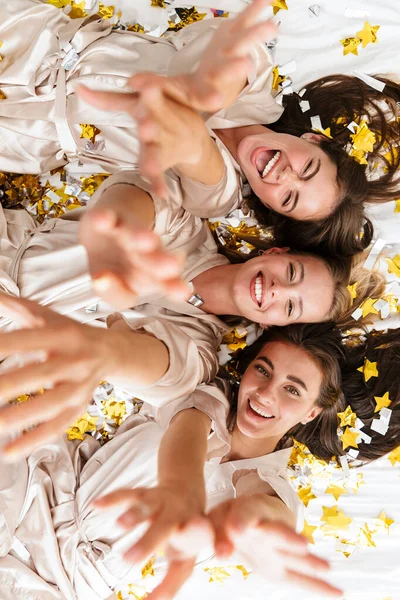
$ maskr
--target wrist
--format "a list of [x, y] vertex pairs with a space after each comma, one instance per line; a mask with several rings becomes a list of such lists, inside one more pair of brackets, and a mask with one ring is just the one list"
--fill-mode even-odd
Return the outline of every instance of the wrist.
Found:
[[195, 154], [187, 160], [176, 165], [179, 174], [205, 185], [217, 185], [221, 180], [225, 171], [225, 164], [222, 156], [216, 144], [209, 134], [205, 127], [205, 134], [199, 142], [198, 148]]

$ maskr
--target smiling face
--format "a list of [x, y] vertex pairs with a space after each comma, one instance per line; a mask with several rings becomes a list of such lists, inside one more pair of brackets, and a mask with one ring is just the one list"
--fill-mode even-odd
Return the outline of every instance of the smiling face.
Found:
[[287, 134], [276, 133], [265, 128], [265, 133], [249, 135], [242, 138], [237, 147], [236, 157], [253, 191], [267, 208], [297, 220], [316, 220], [328, 217], [334, 210], [340, 200], [340, 192], [337, 182], [337, 168], [326, 153], [318, 146], [321, 136], [311, 133], [298, 137]]
[[238, 395], [236, 426], [243, 436], [253, 439], [276, 438], [276, 442], [298, 423], [307, 423], [318, 415], [322, 409], [316, 405], [319, 395], [323, 378], [319, 367], [309, 354], [299, 347], [285, 341], [274, 341], [264, 345], [254, 361], [248, 367], [242, 378]]
[[272, 248], [259, 257], [250, 260], [240, 265], [232, 285], [232, 299], [236, 307], [236, 314], [266, 326], [275, 325], [283, 326], [292, 323], [319, 322], [324, 320], [332, 305], [334, 290], [333, 278], [324, 262], [315, 256], [311, 255], [295, 255], [290, 253], [288, 248]]

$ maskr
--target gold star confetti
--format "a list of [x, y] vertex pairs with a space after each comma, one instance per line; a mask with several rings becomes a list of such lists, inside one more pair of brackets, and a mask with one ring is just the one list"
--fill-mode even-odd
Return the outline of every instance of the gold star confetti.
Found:
[[357, 439], [360, 433], [356, 432], [352, 432], [348, 427], [345, 432], [340, 436], [340, 440], [342, 441], [343, 446], [343, 450], [346, 450], [346, 448], [351, 447], [358, 448]]
[[8, 99], [7, 98], [7, 97], [5, 93], [1, 90], [0, 91], [0, 100]]
[[166, 8], [165, 0], [151, 0], [151, 6], [155, 7]]
[[357, 370], [363, 373], [364, 373], [364, 377], [366, 382], [372, 377], [378, 377], [378, 375], [377, 362], [372, 362], [367, 359], [365, 359], [364, 365], [358, 368]]
[[307, 508], [310, 501], [310, 500], [317, 498], [316, 497], [312, 492], [312, 490], [311, 485], [299, 489], [298, 491], [298, 495], [300, 499]]
[[342, 494], [346, 494], [348, 493], [346, 489], [344, 487], [335, 485], [336, 484], [331, 484], [325, 491], [325, 493], [329, 494], [329, 493], [333, 495], [336, 501], [338, 501], [338, 500]]
[[339, 417], [340, 421], [340, 425], [341, 427], [348, 426], [354, 427], [357, 417], [356, 413], [354, 413], [349, 405], [344, 412], [338, 413], [337, 416]]
[[349, 38], [345, 38], [340, 40], [340, 41], [343, 46], [343, 54], [344, 56], [348, 54], [352, 53], [358, 56], [358, 47], [361, 42], [360, 38], [355, 37], [351, 37]]
[[400, 463], [400, 446], [392, 450], [388, 456], [388, 457], [393, 467], [396, 463], [396, 462]]
[[230, 573], [223, 567], [207, 567], [203, 570], [208, 573], [209, 573], [210, 577], [209, 582], [214, 582], [223, 583], [227, 577], [230, 577]]
[[362, 30], [356, 33], [357, 38], [361, 40], [363, 49], [370, 43], [378, 43], [377, 36], [377, 32], [381, 26], [371, 26], [368, 21], [366, 21]]
[[287, 5], [286, 0], [274, 0], [273, 5], [272, 3], [273, 11], [274, 15], [275, 15], [281, 10], [288, 10], [288, 6]]
[[393, 259], [391, 258], [386, 258], [386, 261], [388, 265], [388, 272], [394, 274], [398, 277], [400, 277], [400, 254], [397, 254]]
[[351, 305], [353, 305], [354, 300], [357, 296], [356, 288], [357, 286], [357, 282], [352, 285], [348, 285], [347, 288], [348, 291], [350, 295], [351, 301]]
[[396, 213], [400, 213], [400, 199], [396, 199], [395, 202], [395, 208], [394, 212]]
[[313, 536], [314, 531], [319, 528], [317, 526], [313, 526], [309, 524], [308, 524], [306, 520], [304, 520], [304, 527], [302, 532], [301, 533], [308, 539], [309, 543], [315, 544], [315, 542]]
[[387, 392], [381, 397], [374, 397], [374, 398], [376, 402], [376, 406], [374, 410], [375, 413], [380, 411], [381, 409], [385, 407], [389, 407], [391, 403], [391, 401], [389, 398], [389, 392]]
[[367, 161], [365, 152], [362, 150], [356, 150], [352, 148], [349, 153], [349, 156], [353, 157], [359, 164], [368, 164], [368, 161]]
[[91, 140], [93, 142], [95, 139], [96, 135], [100, 134], [101, 132], [96, 126], [88, 124], [80, 124], [81, 129], [81, 133], [80, 138], [83, 138]]
[[387, 517], [385, 512], [383, 511], [381, 511], [380, 515], [376, 518], [379, 520], [384, 524], [385, 529], [389, 534], [389, 528], [394, 522], [394, 520]]
[[374, 144], [376, 143], [376, 136], [374, 132], [370, 130], [366, 121], [362, 121], [357, 127], [357, 131], [349, 137], [353, 140], [353, 149], [357, 151], [372, 152], [374, 148]]
[[87, 14], [85, 11], [85, 2], [84, 0], [80, 3], [75, 3], [74, 0], [71, 0], [71, 10], [68, 15], [71, 19], [87, 17]]
[[338, 510], [337, 505], [331, 507], [327, 507], [323, 506], [323, 515], [320, 520], [325, 522], [325, 525], [321, 526], [321, 529], [326, 532], [331, 533], [340, 530], [347, 530], [352, 520], [344, 514], [342, 510]]
[[154, 570], [153, 566], [155, 561], [155, 555], [151, 556], [147, 562], [143, 567], [141, 571], [143, 579], [150, 575], [150, 576], [154, 576]]
[[374, 307], [374, 303], [377, 302], [377, 299], [369, 298], [363, 302], [360, 307], [362, 311], [362, 316], [365, 317], [369, 315], [370, 314], [379, 314], [379, 311]]
[[110, 19], [114, 16], [115, 6], [111, 5], [112, 6], [107, 6], [100, 2], [99, 5], [97, 12], [102, 18], [106, 19]]
[[241, 572], [243, 576], [244, 579], [248, 579], [246, 578], [252, 573], [248, 571], [247, 570], [243, 565], [236, 565], [235, 568]]

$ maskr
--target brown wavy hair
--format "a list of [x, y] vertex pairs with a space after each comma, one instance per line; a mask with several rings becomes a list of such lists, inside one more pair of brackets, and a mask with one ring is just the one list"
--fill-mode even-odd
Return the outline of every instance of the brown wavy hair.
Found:
[[[400, 330], [396, 329], [385, 332], [372, 332], [354, 340], [354, 344], [346, 349], [345, 360], [342, 365], [342, 389], [346, 402], [362, 421], [366, 425], [361, 430], [371, 437], [371, 444], [361, 443], [358, 446], [359, 453], [358, 460], [369, 462], [378, 459], [400, 446]], [[387, 433], [382, 435], [370, 429], [371, 421], [380, 416], [375, 412], [376, 404], [374, 397], [382, 396], [389, 391], [392, 414]], [[372, 377], [366, 383], [363, 373], [357, 370], [364, 363], [365, 357], [372, 362], [377, 362], [378, 377]], [[338, 448], [338, 453], [344, 454], [342, 448]]]
[[[337, 182], [342, 195], [334, 212], [327, 218], [315, 221], [296, 221], [280, 214], [275, 213], [264, 207], [253, 193], [248, 202], [261, 223], [274, 226], [277, 245], [293, 245], [300, 250], [313, 251], [321, 249], [325, 253], [346, 256], [351, 256], [363, 250], [370, 244], [373, 234], [373, 225], [364, 213], [364, 202], [384, 202], [395, 199], [400, 193], [400, 177], [395, 174], [400, 165], [400, 154], [396, 149], [400, 134], [400, 124], [395, 117], [399, 114], [400, 85], [380, 76], [375, 77], [386, 84], [383, 92], [379, 92], [355, 77], [342, 75], [331, 75], [317, 80], [307, 85], [305, 93], [301, 97], [297, 94], [284, 96], [284, 111], [280, 119], [267, 127], [277, 132], [299, 136], [312, 131], [310, 117], [318, 114], [324, 127], [330, 127], [332, 138], [323, 140], [320, 145], [337, 168]], [[369, 128], [377, 135], [374, 150], [368, 154], [368, 165], [361, 165], [348, 155], [344, 148], [350, 141], [351, 132], [347, 127], [348, 123], [366, 118]], [[376, 164], [380, 165], [382, 173], [373, 179], [367, 178], [367, 167], [373, 168]], [[299, 100], [307, 100], [311, 107], [309, 111], [302, 113]]]

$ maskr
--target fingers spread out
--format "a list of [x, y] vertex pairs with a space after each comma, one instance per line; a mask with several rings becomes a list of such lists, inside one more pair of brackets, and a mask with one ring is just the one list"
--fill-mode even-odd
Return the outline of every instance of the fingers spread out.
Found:
[[148, 599], [151, 600], [169, 600], [175, 597], [182, 586], [188, 580], [192, 573], [195, 565], [195, 559], [191, 558], [186, 560], [176, 561], [172, 561], [169, 565], [167, 573], [162, 582], [149, 594]]
[[[75, 407], [66, 410], [53, 419], [39, 425], [34, 429], [22, 435], [5, 446], [2, 451], [3, 455], [6, 460], [13, 461], [20, 457], [29, 455], [36, 447], [41, 445], [44, 441], [49, 442], [60, 437], [68, 426], [79, 416]], [[53, 398], [53, 403], [57, 401]]]
[[76, 91], [77, 95], [89, 104], [106, 111], [113, 111], [120, 110], [131, 114], [134, 116], [139, 101], [138, 94], [132, 93], [108, 92], [93, 90], [81, 84]]

